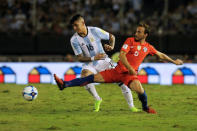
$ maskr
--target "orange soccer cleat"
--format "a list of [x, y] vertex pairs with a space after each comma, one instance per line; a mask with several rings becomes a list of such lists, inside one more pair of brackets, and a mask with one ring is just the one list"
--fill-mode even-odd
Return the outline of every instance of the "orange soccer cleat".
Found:
[[59, 89], [62, 90], [64, 89], [64, 81], [61, 79], [55, 74], [54, 73], [54, 78], [57, 84]]
[[157, 112], [152, 108], [148, 107], [148, 109], [144, 110], [145, 112], [153, 114], [157, 114]]

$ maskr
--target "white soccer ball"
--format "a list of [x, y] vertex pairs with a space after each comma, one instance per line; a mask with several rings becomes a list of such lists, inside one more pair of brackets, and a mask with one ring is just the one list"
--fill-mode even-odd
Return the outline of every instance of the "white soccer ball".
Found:
[[38, 92], [36, 88], [33, 86], [28, 86], [24, 88], [23, 93], [22, 93], [25, 100], [31, 101], [35, 99], [36, 99], [37, 95], [38, 97]]

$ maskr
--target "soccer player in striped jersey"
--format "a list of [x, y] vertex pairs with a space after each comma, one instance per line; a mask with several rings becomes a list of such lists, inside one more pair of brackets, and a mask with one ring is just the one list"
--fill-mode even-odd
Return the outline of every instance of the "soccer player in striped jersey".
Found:
[[[78, 15], [73, 16], [70, 22], [75, 32], [76, 32], [72, 37], [70, 41], [74, 52], [77, 57], [78, 61], [83, 62], [85, 62], [82, 68], [81, 77], [85, 77], [92, 74], [95, 74], [104, 70], [112, 68], [112, 64], [111, 60], [104, 51], [110, 51], [114, 49], [115, 43], [115, 36], [97, 27], [93, 27], [87, 26], [86, 27], [84, 19], [81, 15], [77, 14]], [[128, 103], [129, 107], [132, 112], [135, 112], [140, 111], [134, 106], [133, 102], [133, 98], [131, 92], [131, 90], [124, 84], [120, 84], [121, 89], [124, 96]], [[102, 101], [101, 97], [98, 94], [95, 88], [94, 84], [89, 84], [85, 86], [85, 88], [95, 99], [96, 100], [95, 105], [95, 112], [98, 112], [100, 108], [100, 105]], [[108, 40], [110, 44], [104, 44], [104, 50], [102, 45], [101, 40]]]

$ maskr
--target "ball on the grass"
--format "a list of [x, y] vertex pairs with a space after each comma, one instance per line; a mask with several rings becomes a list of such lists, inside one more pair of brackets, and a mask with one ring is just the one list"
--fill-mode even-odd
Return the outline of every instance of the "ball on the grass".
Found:
[[24, 88], [23, 93], [22, 93], [25, 100], [31, 101], [36, 99], [38, 95], [38, 90], [33, 86], [28, 86]]

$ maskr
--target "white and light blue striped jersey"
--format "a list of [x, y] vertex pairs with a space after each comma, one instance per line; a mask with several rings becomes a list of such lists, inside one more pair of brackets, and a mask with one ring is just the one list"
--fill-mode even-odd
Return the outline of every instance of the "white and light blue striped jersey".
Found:
[[89, 27], [88, 25], [87, 29], [88, 33], [87, 36], [83, 37], [82, 37], [76, 33], [73, 35], [70, 41], [71, 43], [71, 45], [76, 56], [77, 55], [82, 54], [84, 56], [88, 57], [92, 57], [99, 53], [105, 53], [105, 52], [102, 45], [101, 40], [109, 40], [109, 33], [97, 27]]

